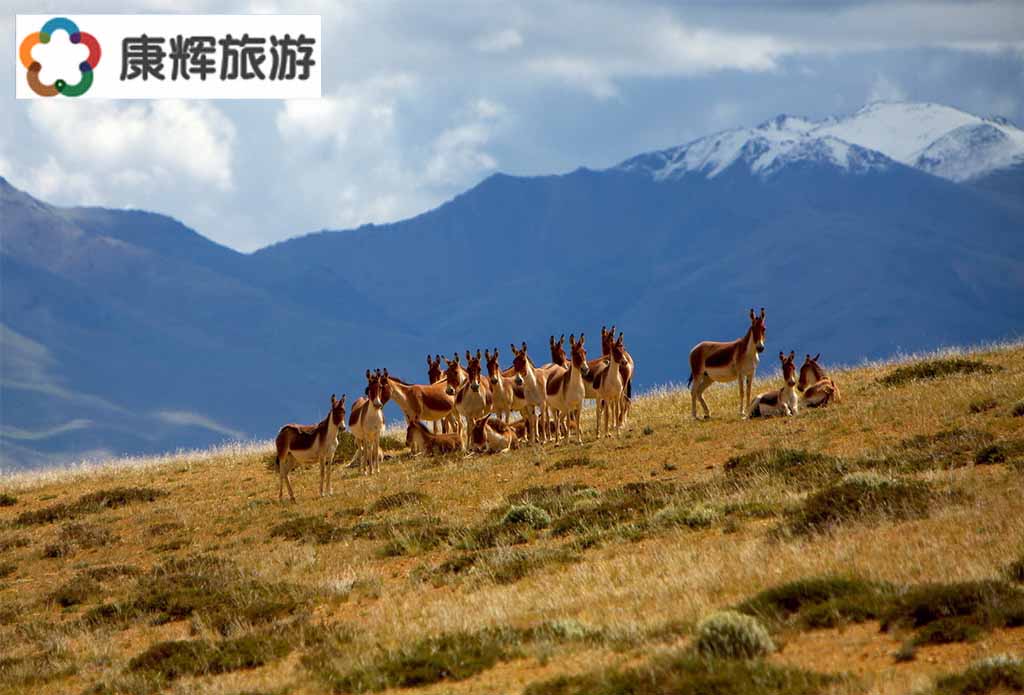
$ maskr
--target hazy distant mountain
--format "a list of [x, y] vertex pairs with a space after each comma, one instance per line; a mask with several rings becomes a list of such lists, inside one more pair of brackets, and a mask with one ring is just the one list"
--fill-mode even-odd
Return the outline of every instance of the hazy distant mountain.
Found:
[[322, 417], [330, 392], [359, 393], [365, 368], [383, 366], [411, 381], [425, 378], [425, 352], [447, 352], [528, 340], [538, 362], [547, 360], [547, 335], [583, 331], [594, 337], [602, 324], [619, 324], [638, 363], [638, 386], [687, 379], [686, 353], [696, 340], [739, 337], [749, 306], [768, 307], [769, 348], [821, 353], [837, 362], [1020, 335], [1024, 330], [1024, 178], [1019, 131], [1010, 124], [928, 104], [874, 104], [851, 116], [816, 122], [784, 115], [751, 129], [727, 131], [671, 149], [639, 155], [609, 169], [540, 177], [493, 176], [435, 210], [395, 224], [312, 234], [243, 255], [219, 246], [165, 216], [136, 211], [54, 208], [0, 182], [2, 301], [2, 466], [46, 464], [90, 451], [119, 453], [199, 446], [234, 436], [270, 437], [286, 421], [312, 422]]

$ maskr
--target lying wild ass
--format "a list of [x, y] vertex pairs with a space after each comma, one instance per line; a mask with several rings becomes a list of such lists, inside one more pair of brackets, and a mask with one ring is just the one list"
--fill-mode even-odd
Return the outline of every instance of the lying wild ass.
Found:
[[518, 438], [515, 427], [511, 424], [504, 422], [499, 418], [488, 415], [475, 421], [470, 432], [470, 448], [474, 451], [486, 451], [492, 453], [503, 453], [509, 450], [518, 448]]
[[691, 373], [687, 383], [691, 388], [691, 410], [693, 419], [698, 419], [696, 408], [698, 400], [703, 408], [705, 419], [710, 418], [710, 412], [702, 393], [714, 382], [729, 382], [738, 379], [740, 392], [739, 410], [741, 417], [745, 415], [751, 396], [751, 387], [759, 361], [759, 353], [764, 351], [766, 331], [766, 313], [763, 307], [759, 316], [750, 310], [750, 326], [743, 338], [730, 342], [716, 342], [706, 341], [697, 344], [690, 352]]
[[568, 367], [550, 376], [546, 384], [546, 401], [555, 419], [555, 438], [556, 444], [560, 439], [564, 428], [567, 441], [571, 433], [570, 426], [575, 423], [578, 444], [582, 444], [581, 422], [582, 406], [586, 393], [584, 378], [590, 372], [584, 346], [585, 338], [583, 334], [577, 343], [573, 334], [569, 336], [572, 357]]
[[292, 502], [296, 501], [288, 476], [290, 471], [300, 463], [318, 462], [320, 472], [320, 482], [319, 493], [322, 498], [326, 489], [328, 494], [332, 494], [331, 471], [339, 432], [344, 430], [345, 422], [345, 394], [339, 402], [332, 393], [330, 410], [326, 418], [316, 425], [288, 424], [281, 428], [275, 440], [279, 475], [279, 503], [283, 497], [283, 489], [286, 485]]
[[805, 357], [805, 361], [800, 370], [797, 388], [801, 393], [800, 402], [806, 407], [823, 407], [833, 402], [841, 402], [841, 395], [838, 385], [829, 377], [819, 363], [820, 353], [812, 358], [808, 353]]
[[422, 422], [416, 421], [408, 424], [406, 436], [406, 445], [413, 454], [424, 452], [431, 456], [437, 453], [448, 453], [458, 451], [463, 448], [461, 436], [457, 433], [432, 433]]
[[380, 463], [383, 457], [380, 445], [380, 440], [385, 428], [383, 409], [391, 394], [391, 388], [386, 368], [382, 374], [380, 370], [372, 373], [367, 369], [366, 376], [368, 383], [365, 396], [360, 398], [354, 403], [349, 420], [349, 428], [356, 442], [356, 451], [348, 466], [358, 464], [361, 472], [372, 474], [375, 470], [379, 472]]
[[799, 404], [796, 390], [797, 382], [796, 368], [794, 363], [795, 353], [791, 351], [788, 357], [782, 352], [779, 353], [783, 378], [786, 385], [779, 389], [760, 394], [752, 400], [749, 410], [749, 418], [780, 416], [778, 415], [792, 416], [798, 413]]

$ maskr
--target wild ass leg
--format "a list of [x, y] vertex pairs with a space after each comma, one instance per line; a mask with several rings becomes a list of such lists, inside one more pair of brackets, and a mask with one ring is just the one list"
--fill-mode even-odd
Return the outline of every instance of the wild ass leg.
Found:
[[283, 473], [282, 475], [284, 482], [287, 487], [291, 502], [295, 502], [295, 498], [291, 484], [288, 475], [294, 466], [294, 461], [292, 455], [289, 453], [283, 463], [282, 469]]
[[703, 374], [698, 382], [694, 386], [696, 390], [696, 397], [700, 404], [704, 412], [704, 419], [710, 419], [710, 410], [703, 396], [704, 391], [711, 385], [712, 381], [710, 377], [706, 374]]

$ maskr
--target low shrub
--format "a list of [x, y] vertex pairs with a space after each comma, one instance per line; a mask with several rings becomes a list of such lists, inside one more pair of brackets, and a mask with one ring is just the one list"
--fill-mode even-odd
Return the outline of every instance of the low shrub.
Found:
[[6, 552], [16, 548], [27, 547], [31, 542], [28, 537], [16, 535], [11, 535], [0, 538], [0, 552]]
[[523, 504], [514, 504], [510, 506], [502, 518], [501, 523], [504, 526], [511, 526], [524, 524], [534, 529], [544, 529], [551, 525], [551, 517], [548, 512], [541, 508], [529, 503]]
[[724, 465], [725, 474], [731, 480], [743, 484], [749, 484], [761, 477], [769, 477], [791, 485], [806, 489], [833, 482], [852, 470], [850, 466], [839, 458], [800, 449], [770, 448], [746, 453], [729, 458]]
[[675, 505], [670, 505], [661, 509], [653, 515], [652, 521], [657, 524], [665, 526], [683, 526], [693, 529], [707, 528], [714, 524], [720, 516], [717, 510], [701, 502], [691, 506]]
[[580, 467], [600, 468], [606, 466], [605, 462], [601, 460], [593, 460], [588, 456], [584, 454], [561, 459], [549, 466], [547, 470], [552, 471], [563, 470], [571, 468]]
[[4, 507], [13, 506], [17, 503], [17, 498], [9, 493], [0, 493], [0, 507]]
[[36, 525], [71, 519], [81, 515], [101, 512], [106, 509], [113, 509], [135, 503], [150, 502], [169, 494], [160, 490], [144, 487], [116, 487], [82, 495], [76, 502], [68, 504], [59, 503], [37, 510], [24, 511], [16, 517], [14, 523], [21, 526]]
[[892, 591], [891, 587], [854, 577], [830, 575], [801, 579], [764, 590], [736, 607], [739, 612], [755, 616], [772, 624], [797, 623], [807, 628], [830, 627], [846, 622], [862, 622], [880, 617], [885, 610]]
[[17, 565], [12, 562], [0, 562], [0, 578], [4, 578], [13, 574], [17, 569]]
[[1014, 417], [1024, 417], [1024, 399], [1021, 399], [1014, 404], [1011, 410], [1011, 415]]
[[888, 386], [901, 386], [914, 381], [934, 379], [959, 374], [989, 374], [1000, 370], [1001, 368], [973, 359], [957, 358], [941, 358], [925, 360], [901, 366], [879, 379], [879, 383]]
[[1005, 463], [1024, 456], [1024, 440], [1008, 440], [988, 445], [979, 449], [975, 457], [975, 465], [981, 465], [996, 464]]
[[573, 676], [562, 676], [528, 685], [523, 695], [619, 695], [625, 693], [632, 695], [662, 695], [666, 693], [750, 695], [810, 695], [827, 691], [829, 686], [839, 681], [837, 677], [769, 664], [762, 660], [740, 660], [707, 658], [686, 651], [657, 657], [645, 664], [625, 670], [609, 669]]
[[920, 481], [891, 478], [872, 473], [854, 473], [808, 497], [799, 508], [787, 514], [789, 531], [799, 534], [822, 533], [848, 522], [886, 518], [893, 519], [906, 519], [923, 517], [928, 511], [932, 502], [932, 491], [926, 483]]
[[345, 536], [344, 531], [339, 527], [326, 521], [321, 517], [313, 516], [291, 518], [270, 528], [270, 536], [290, 540], [305, 542], [313, 542], [319, 544], [326, 544], [339, 541]]
[[284, 657], [292, 651], [290, 640], [283, 636], [263, 634], [244, 636], [217, 642], [202, 640], [182, 640], [158, 642], [130, 660], [128, 670], [137, 672], [142, 671], [158, 674], [165, 679], [172, 680], [185, 676], [222, 673], [258, 667]]
[[973, 414], [978, 414], [990, 411], [998, 407], [998, 401], [990, 396], [972, 400], [968, 407], [969, 412]]
[[915, 630], [914, 643], [919, 644], [931, 644], [966, 641], [992, 629], [1024, 625], [1024, 592], [1010, 583], [996, 580], [986, 580], [945, 584], [933, 583], [916, 586], [893, 598], [882, 617], [882, 629], [888, 630], [894, 627], [905, 627]]
[[62, 585], [49, 595], [49, 600], [63, 607], [68, 607], [84, 603], [99, 595], [102, 590], [100, 583], [94, 579], [86, 576], [76, 576]]
[[47, 558], [58, 558], [73, 555], [77, 550], [97, 548], [113, 544], [119, 539], [111, 533], [109, 529], [95, 525], [79, 523], [71, 523], [63, 526], [55, 543], [49, 544], [44, 548], [43, 556]]
[[422, 493], [414, 491], [405, 491], [381, 497], [368, 508], [368, 513], [376, 513], [400, 508], [411, 504], [422, 505], [429, 501], [429, 497]]
[[712, 614], [697, 624], [694, 646], [697, 652], [703, 656], [732, 659], [748, 659], [765, 655], [774, 651], [775, 646], [763, 625], [754, 617], [734, 611], [726, 610]]
[[996, 655], [975, 662], [962, 672], [942, 677], [936, 683], [931, 695], [979, 695], [986, 693], [1024, 692], [1024, 661], [1019, 657], [1007, 655]]

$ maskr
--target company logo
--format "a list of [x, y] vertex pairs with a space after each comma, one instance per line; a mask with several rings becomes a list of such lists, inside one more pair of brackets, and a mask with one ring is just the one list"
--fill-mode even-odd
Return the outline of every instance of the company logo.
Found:
[[[27, 71], [26, 78], [29, 86], [37, 95], [45, 97], [55, 96], [59, 94], [69, 97], [77, 97], [87, 92], [93, 81], [93, 71], [99, 62], [101, 54], [100, 46], [96, 38], [90, 34], [80, 31], [75, 23], [65, 17], [56, 17], [46, 22], [40, 31], [26, 35], [19, 46], [19, 59]], [[85, 45], [89, 50], [88, 58], [79, 65], [80, 77], [78, 83], [70, 84], [63, 79], [58, 79], [51, 85], [43, 84], [39, 78], [43, 66], [32, 58], [32, 50], [38, 44], [48, 44], [55, 31], [64, 30], [68, 35], [71, 43]]]

